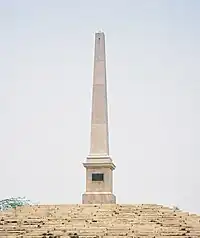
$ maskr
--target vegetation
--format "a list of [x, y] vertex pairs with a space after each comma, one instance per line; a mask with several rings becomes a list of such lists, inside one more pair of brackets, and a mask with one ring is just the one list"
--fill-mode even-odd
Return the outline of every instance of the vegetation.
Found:
[[24, 197], [23, 198], [19, 197], [15, 198], [13, 198], [5, 199], [0, 201], [0, 211], [3, 211], [11, 208], [15, 208], [14, 209], [19, 206], [30, 205], [32, 205], [31, 201], [30, 201]]

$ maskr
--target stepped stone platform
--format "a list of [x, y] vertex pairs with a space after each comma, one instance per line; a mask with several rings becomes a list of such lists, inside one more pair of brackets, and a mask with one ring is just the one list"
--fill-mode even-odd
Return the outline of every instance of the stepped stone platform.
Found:
[[49, 205], [29, 206], [19, 207], [15, 209], [11, 209], [0, 213], [0, 238], [61, 238], [65, 237], [72, 238], [96, 238], [121, 238], [125, 237], [146, 238], [171, 238], [176, 238], [180, 237], [191, 238], [200, 238], [200, 216], [191, 214], [159, 205], [121, 205], [117, 204], [103, 205], [91, 205]]

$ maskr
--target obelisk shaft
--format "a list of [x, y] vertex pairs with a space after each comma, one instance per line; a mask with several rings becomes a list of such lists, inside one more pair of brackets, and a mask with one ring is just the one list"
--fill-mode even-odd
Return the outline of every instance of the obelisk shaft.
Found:
[[91, 137], [90, 156], [109, 156], [109, 143], [108, 120], [107, 97], [106, 69], [106, 65], [105, 46], [105, 37], [104, 33], [95, 33], [95, 48], [94, 61], [93, 84], [92, 109], [91, 124]]
[[86, 190], [82, 197], [83, 204], [111, 204], [116, 203], [116, 198], [113, 192], [113, 170], [116, 168], [109, 154], [108, 118], [107, 101], [106, 69], [105, 42], [105, 37], [104, 33], [95, 33], [95, 46], [94, 61], [93, 84], [92, 109], [91, 122], [91, 141], [90, 152], [86, 159], [86, 163], [82, 163], [86, 169]]

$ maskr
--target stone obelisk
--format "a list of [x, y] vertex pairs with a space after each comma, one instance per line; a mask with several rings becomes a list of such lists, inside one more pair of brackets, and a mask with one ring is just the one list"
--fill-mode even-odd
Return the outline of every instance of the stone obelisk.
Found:
[[116, 203], [116, 198], [113, 194], [113, 171], [115, 167], [109, 155], [109, 139], [108, 120], [107, 97], [106, 67], [105, 42], [105, 36], [103, 32], [99, 32], [95, 34], [95, 47], [94, 60], [93, 83], [92, 108], [91, 123], [91, 137], [90, 152], [87, 158], [86, 163], [83, 164], [86, 169], [86, 192], [83, 194], [82, 201], [83, 204], [107, 204]]

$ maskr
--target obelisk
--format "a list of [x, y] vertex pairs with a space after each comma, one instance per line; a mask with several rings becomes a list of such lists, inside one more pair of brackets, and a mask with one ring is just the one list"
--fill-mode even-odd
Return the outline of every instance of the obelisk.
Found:
[[106, 70], [105, 38], [104, 32], [99, 32], [95, 34], [95, 45], [94, 60], [93, 83], [92, 105], [91, 126], [91, 131], [90, 152], [86, 160], [86, 163], [83, 164], [86, 169], [86, 192], [83, 194], [82, 201], [83, 204], [109, 204], [116, 203], [116, 198], [113, 194], [113, 171], [115, 167], [109, 154], [109, 141], [108, 118], [107, 93]]

